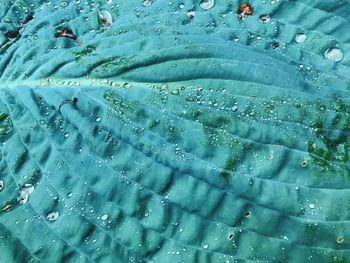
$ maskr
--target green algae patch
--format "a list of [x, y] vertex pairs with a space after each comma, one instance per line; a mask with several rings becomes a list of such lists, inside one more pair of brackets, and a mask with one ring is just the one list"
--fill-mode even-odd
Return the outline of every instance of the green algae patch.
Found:
[[[314, 131], [316, 136], [315, 140], [308, 142], [308, 151], [311, 157], [314, 164], [320, 168], [322, 172], [330, 172], [343, 173], [344, 170], [349, 175], [349, 169], [345, 165], [349, 160], [349, 149], [348, 136], [341, 131], [330, 134], [330, 131], [325, 128], [321, 119], [315, 121], [311, 127]], [[332, 121], [333, 123], [338, 117], [337, 115]]]
[[87, 45], [84, 49], [78, 52], [73, 53], [75, 54], [75, 60], [76, 62], [80, 60], [86, 56], [90, 55], [94, 55], [96, 53], [94, 53], [96, 49], [96, 45]]
[[222, 172], [220, 174], [225, 180], [227, 183], [230, 177], [235, 175], [235, 167], [237, 164], [236, 160], [232, 158], [228, 158], [226, 162]]
[[106, 59], [100, 66], [100, 70], [105, 74], [116, 74], [122, 72], [128, 71], [133, 65], [133, 58], [134, 60], [135, 56], [126, 57], [118, 56], [114, 56]]
[[332, 256], [330, 260], [331, 263], [348, 263], [350, 262], [348, 258], [344, 256]]
[[11, 119], [7, 113], [0, 113], [0, 140], [2, 136], [6, 136], [6, 139], [8, 136], [6, 135], [9, 135], [13, 129], [13, 125]]
[[0, 113], [0, 122], [2, 122], [7, 119], [8, 115], [9, 114], [4, 113]]

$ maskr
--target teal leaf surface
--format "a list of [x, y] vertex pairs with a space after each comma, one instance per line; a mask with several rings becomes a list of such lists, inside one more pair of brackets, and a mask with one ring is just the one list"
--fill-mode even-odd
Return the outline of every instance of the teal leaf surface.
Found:
[[251, 1], [252, 14], [237, 14], [241, 1], [216, 0], [213, 7], [210, 0], [124, 0], [50, 0], [3, 0], [0, 7], [0, 262], [185, 262], [350, 262], [350, 92], [350, 40], [349, 1], [296, 0], [292, 1]]

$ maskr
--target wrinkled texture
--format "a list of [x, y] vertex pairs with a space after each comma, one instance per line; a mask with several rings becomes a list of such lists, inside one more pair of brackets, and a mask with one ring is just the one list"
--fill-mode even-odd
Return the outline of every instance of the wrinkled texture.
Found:
[[[255, 13], [241, 20], [238, 13], [240, 1], [217, 0], [211, 10], [202, 10], [199, 1], [149, 1], [145, 4], [142, 0], [112, 1], [3, 0], [0, 6], [0, 178], [4, 186], [0, 194], [0, 249], [2, 262], [294, 262], [347, 262], [350, 257], [349, 133], [350, 129], [349, 75], [350, 50], [349, 1], [250, 1]], [[324, 58], [325, 51], [336, 46], [345, 54], [341, 61], [337, 62]], [[20, 204], [17, 199], [26, 184], [34, 186], [31, 193], [25, 195], [26, 203]], [[113, 20], [100, 21], [99, 10], [109, 11]], [[70, 29], [77, 39], [58, 35], [65, 28]], [[306, 34], [305, 42], [296, 43], [296, 34]], [[265, 23], [258, 22], [261, 15], [268, 15], [270, 19]], [[195, 16], [191, 19], [185, 14], [195, 10]]]

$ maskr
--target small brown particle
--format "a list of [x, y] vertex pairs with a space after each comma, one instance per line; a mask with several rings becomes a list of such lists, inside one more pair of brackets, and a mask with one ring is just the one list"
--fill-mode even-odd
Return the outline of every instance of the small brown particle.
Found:
[[253, 13], [253, 9], [249, 3], [247, 2], [242, 3], [239, 7], [239, 13], [241, 14], [248, 15], [252, 15]]

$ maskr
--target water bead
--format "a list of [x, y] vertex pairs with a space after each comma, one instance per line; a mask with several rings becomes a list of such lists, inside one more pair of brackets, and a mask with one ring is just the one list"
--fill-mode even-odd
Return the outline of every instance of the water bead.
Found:
[[200, 7], [205, 10], [208, 10], [214, 7], [215, 5], [215, 1], [213, 0], [202, 0], [200, 4]]
[[295, 38], [296, 43], [302, 43], [306, 41], [307, 37], [304, 33], [300, 33], [296, 35]]
[[18, 200], [19, 204], [23, 205], [27, 203], [29, 198], [29, 195], [21, 194], [19, 194], [21, 195], [17, 197], [17, 202]]
[[315, 204], [311, 204], [313, 203], [309, 204], [309, 208], [312, 209], [316, 208], [315, 207]]
[[21, 187], [20, 191], [20, 195], [17, 197], [17, 201], [22, 205], [26, 204], [27, 203], [29, 199], [29, 195], [34, 192], [34, 186], [31, 184], [25, 184]]
[[327, 49], [324, 54], [324, 57], [327, 59], [332, 60], [336, 62], [340, 62], [343, 58], [344, 56], [343, 52], [339, 48], [333, 47], [328, 49]]
[[191, 10], [189, 10], [189, 12], [188, 10], [186, 14], [189, 19], [190, 19], [194, 18], [195, 14], [195, 11]]
[[262, 23], [268, 23], [270, 20], [270, 16], [266, 14], [262, 14], [264, 15], [260, 15], [259, 18], [259, 22]]
[[236, 106], [234, 106], [230, 109], [234, 112], [236, 112], [238, 109], [238, 107]]
[[150, 6], [152, 3], [152, 1], [150, 0], [144, 0], [143, 2], [143, 6], [146, 7]]
[[123, 84], [123, 88], [128, 89], [131, 87], [131, 84], [126, 82], [126, 83]]
[[65, 8], [66, 7], [70, 4], [66, 1], [62, 1], [61, 3], [61, 7]]
[[112, 15], [109, 11], [105, 10], [102, 10], [98, 11], [99, 24], [100, 23], [103, 27], [107, 27], [111, 26], [112, 22], [113, 24], [113, 19]]
[[49, 221], [55, 221], [57, 220], [59, 216], [59, 212], [53, 211], [55, 212], [50, 212], [46, 215], [46, 219]]
[[34, 190], [34, 186], [31, 184], [24, 184], [21, 188], [21, 192], [23, 192], [23, 193], [28, 195], [32, 193]]
[[344, 241], [344, 237], [342, 236], [338, 236], [340, 237], [336, 237], [336, 241], [338, 244], [342, 244]]
[[103, 221], [106, 221], [108, 219], [108, 215], [107, 214], [103, 214], [101, 217], [102, 222]]

